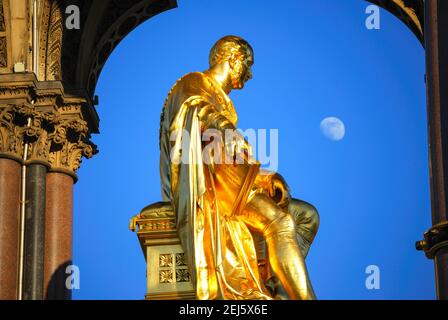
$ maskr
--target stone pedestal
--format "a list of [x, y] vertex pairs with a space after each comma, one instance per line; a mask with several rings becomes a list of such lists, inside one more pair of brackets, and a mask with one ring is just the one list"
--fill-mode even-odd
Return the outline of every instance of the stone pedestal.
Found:
[[145, 298], [148, 300], [161, 300], [195, 299], [196, 296], [186, 258], [178, 237], [175, 222], [175, 216], [170, 203], [159, 202], [151, 205], [143, 209], [140, 214], [131, 219], [130, 229], [137, 232], [138, 238], [147, 263], [147, 292]]

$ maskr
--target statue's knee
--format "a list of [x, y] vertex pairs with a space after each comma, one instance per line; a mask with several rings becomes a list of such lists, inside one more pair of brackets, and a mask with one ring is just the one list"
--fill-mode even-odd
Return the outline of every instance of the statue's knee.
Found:
[[294, 231], [295, 227], [295, 223], [293, 217], [290, 215], [285, 213], [281, 219], [280, 218], [280, 223], [282, 227], [288, 230], [290, 230]]
[[294, 217], [296, 227], [299, 232], [303, 230], [314, 235], [317, 233], [320, 223], [320, 219], [319, 214], [316, 208], [312, 205], [304, 201], [296, 199], [292, 199], [289, 205], [288, 210], [290, 214]]
[[307, 219], [309, 222], [310, 231], [314, 234], [316, 234], [319, 228], [320, 222], [320, 217], [318, 212], [316, 208], [315, 207], [310, 205], [312, 207], [306, 212]]
[[264, 234], [266, 238], [267, 237], [280, 233], [284, 235], [289, 234], [292, 236], [295, 236], [295, 222], [293, 217], [287, 213], [281, 212], [278, 217], [269, 224], [265, 230]]

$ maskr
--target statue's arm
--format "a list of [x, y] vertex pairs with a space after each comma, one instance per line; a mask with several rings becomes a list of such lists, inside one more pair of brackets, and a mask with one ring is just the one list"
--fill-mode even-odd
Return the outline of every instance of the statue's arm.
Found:
[[234, 126], [223, 114], [216, 110], [216, 108], [210, 104], [205, 102], [202, 102], [199, 109], [198, 115], [201, 122], [203, 126], [203, 130], [210, 129], [215, 129], [221, 131], [225, 134], [225, 130], [233, 130], [237, 129]]
[[[223, 141], [227, 149], [230, 154], [234, 154], [237, 152], [243, 152], [248, 156], [250, 152], [251, 148], [248, 142], [236, 129], [234, 125], [224, 114], [220, 112], [212, 105], [207, 103], [203, 103], [199, 109], [198, 115], [200, 120], [202, 124], [202, 131], [209, 129], [217, 130], [220, 134]], [[227, 130], [231, 130], [232, 137], [238, 136], [240, 140], [243, 144], [242, 149], [236, 144], [236, 140], [232, 138], [230, 141], [226, 141], [227, 135]]]

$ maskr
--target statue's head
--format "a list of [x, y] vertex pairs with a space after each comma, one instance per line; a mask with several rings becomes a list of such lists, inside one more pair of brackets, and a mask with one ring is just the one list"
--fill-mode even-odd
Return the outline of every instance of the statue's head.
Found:
[[254, 62], [254, 56], [253, 49], [247, 41], [237, 36], [225, 36], [216, 42], [210, 52], [209, 60], [210, 68], [223, 63], [228, 63], [231, 71], [230, 75], [233, 89], [242, 89], [245, 83], [252, 78], [252, 73], [251, 68]]

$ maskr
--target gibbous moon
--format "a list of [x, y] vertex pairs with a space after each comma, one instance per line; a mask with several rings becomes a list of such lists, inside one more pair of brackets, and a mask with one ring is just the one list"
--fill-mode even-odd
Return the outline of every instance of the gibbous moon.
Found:
[[320, 128], [322, 134], [331, 140], [335, 141], [339, 141], [343, 139], [345, 135], [345, 126], [343, 122], [339, 119], [335, 117], [328, 117], [321, 121]]

